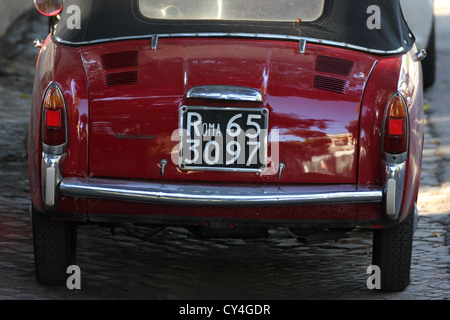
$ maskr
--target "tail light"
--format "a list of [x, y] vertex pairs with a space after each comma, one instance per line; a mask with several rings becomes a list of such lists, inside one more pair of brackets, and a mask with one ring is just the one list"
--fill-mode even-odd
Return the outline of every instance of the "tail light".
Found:
[[51, 147], [56, 151], [56, 147], [64, 147], [67, 143], [67, 125], [66, 127], [67, 117], [65, 100], [61, 89], [56, 84], [52, 84], [48, 89], [44, 97], [42, 117], [42, 142], [44, 146]]
[[384, 119], [383, 134], [383, 152], [390, 154], [402, 154], [408, 151], [409, 135], [409, 131], [408, 112], [405, 100], [399, 92], [396, 92], [389, 101], [387, 106]]

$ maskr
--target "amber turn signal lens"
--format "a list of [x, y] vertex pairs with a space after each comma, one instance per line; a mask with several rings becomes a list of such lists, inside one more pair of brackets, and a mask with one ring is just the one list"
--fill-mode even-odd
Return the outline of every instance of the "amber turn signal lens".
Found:
[[386, 116], [390, 118], [402, 118], [406, 117], [407, 112], [406, 111], [406, 106], [404, 102], [404, 100], [400, 94], [401, 93], [398, 93], [394, 94], [390, 101], [388, 107], [387, 114]]
[[59, 90], [55, 87], [51, 87], [48, 92], [44, 104], [46, 109], [57, 109], [64, 108], [64, 99], [60, 90]]

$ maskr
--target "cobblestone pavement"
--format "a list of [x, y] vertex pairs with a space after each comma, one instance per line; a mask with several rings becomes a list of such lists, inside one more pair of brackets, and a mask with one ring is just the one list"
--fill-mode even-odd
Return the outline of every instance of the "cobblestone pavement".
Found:
[[[371, 263], [371, 233], [357, 230], [338, 242], [331, 241], [312, 245], [301, 244], [281, 229], [270, 230], [268, 238], [243, 240], [231, 239], [199, 240], [183, 228], [166, 228], [146, 242], [128, 235], [124, 229], [118, 229], [113, 237], [109, 230], [88, 226], [79, 229], [78, 265], [81, 269], [82, 289], [71, 291], [64, 287], [43, 287], [35, 281], [31, 228], [28, 215], [29, 195], [25, 146], [32, 82], [37, 51], [31, 44], [33, 39], [45, 37], [45, 19], [30, 12], [0, 45], [0, 294], [0, 299], [209, 299], [271, 299], [284, 300], [311, 299], [351, 299], [370, 300], [393, 299], [450, 299], [449, 255], [450, 241], [449, 197], [450, 189], [446, 189], [450, 176], [447, 172], [450, 156], [440, 153], [447, 142], [441, 135], [436, 121], [443, 118], [440, 112], [449, 115], [450, 111], [436, 109], [450, 99], [448, 94], [450, 67], [449, 55], [439, 58], [439, 85], [426, 93], [426, 98], [431, 107], [426, 111], [427, 121], [420, 208], [421, 217], [414, 241], [411, 285], [402, 293], [383, 293], [366, 288], [367, 268]], [[440, 27], [444, 24], [439, 18]]]

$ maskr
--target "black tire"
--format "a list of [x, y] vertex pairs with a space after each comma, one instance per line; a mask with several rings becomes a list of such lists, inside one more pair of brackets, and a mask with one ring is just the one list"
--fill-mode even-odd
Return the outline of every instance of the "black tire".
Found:
[[68, 222], [64, 222], [52, 220], [49, 215], [41, 213], [33, 209], [32, 214], [33, 244], [34, 250], [35, 268], [37, 281], [44, 285], [64, 285], [69, 275], [65, 274], [68, 266], [76, 264], [76, 255], [77, 229], [75, 224]]
[[426, 49], [427, 53], [427, 57], [422, 61], [422, 68], [423, 72], [424, 88], [430, 87], [434, 84], [436, 75], [436, 53], [435, 30], [435, 24], [433, 20], [433, 25], [429, 40], [428, 45]]
[[414, 215], [412, 212], [403, 222], [388, 229], [376, 230], [373, 237], [373, 246], [372, 263], [380, 268], [381, 278], [381, 291], [402, 291], [406, 289], [410, 282], [410, 275], [412, 248], [414, 229]]

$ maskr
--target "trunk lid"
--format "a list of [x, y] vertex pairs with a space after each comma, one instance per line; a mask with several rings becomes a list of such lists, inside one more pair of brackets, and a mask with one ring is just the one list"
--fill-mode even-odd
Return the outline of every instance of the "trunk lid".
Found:
[[[89, 166], [90, 176], [134, 179], [235, 182], [320, 183], [357, 183], [357, 169], [360, 107], [366, 82], [377, 60], [375, 56], [349, 50], [309, 44], [305, 54], [298, 54], [298, 42], [236, 39], [197, 39], [169, 38], [159, 40], [158, 50], [152, 49], [150, 41], [141, 40], [86, 47], [81, 50], [90, 87], [90, 137]], [[268, 114], [268, 143], [269, 169], [262, 174], [257, 172], [182, 170], [173, 160], [177, 156], [180, 122], [187, 121], [180, 116], [182, 106], [211, 108], [209, 118], [221, 113], [221, 108], [266, 110]], [[186, 94], [190, 88], [213, 85], [253, 88], [262, 94], [263, 102], [187, 99]], [[279, 177], [279, 163], [286, 164]], [[247, 122], [257, 118], [247, 118]], [[210, 128], [217, 129], [213, 123]]]

